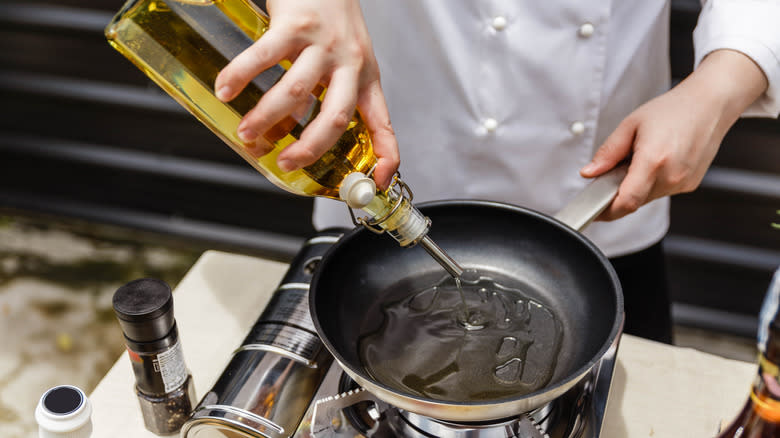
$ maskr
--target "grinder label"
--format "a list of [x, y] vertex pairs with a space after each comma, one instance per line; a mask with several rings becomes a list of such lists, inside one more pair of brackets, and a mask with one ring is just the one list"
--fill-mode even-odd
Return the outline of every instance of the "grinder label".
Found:
[[154, 370], [160, 373], [164, 386], [165, 393], [168, 393], [182, 385], [185, 381], [188, 374], [184, 360], [181, 346], [178, 340], [171, 348], [157, 355], [157, 357], [154, 361]]

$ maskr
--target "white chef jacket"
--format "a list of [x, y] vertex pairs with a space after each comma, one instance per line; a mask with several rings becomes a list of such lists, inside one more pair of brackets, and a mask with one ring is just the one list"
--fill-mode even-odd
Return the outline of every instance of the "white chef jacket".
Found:
[[[444, 199], [485, 199], [512, 203], [552, 215], [589, 183], [578, 174], [604, 140], [631, 111], [669, 88], [669, 2], [656, 0], [396, 0], [390, 1], [366, 0], [361, 4], [381, 70], [383, 87], [401, 152], [401, 175], [414, 192], [414, 202]], [[706, 0], [694, 37], [697, 63], [708, 53], [719, 48], [732, 48], [747, 54], [762, 68], [769, 80], [770, 88], [746, 113], [776, 117], [780, 109], [780, 44], [778, 35], [779, 11], [778, 2], [755, 0]], [[610, 257], [639, 251], [659, 241], [669, 228], [669, 198], [662, 198], [617, 221], [592, 223], [584, 233]], [[317, 198], [313, 221], [316, 228], [353, 225], [343, 202]]]

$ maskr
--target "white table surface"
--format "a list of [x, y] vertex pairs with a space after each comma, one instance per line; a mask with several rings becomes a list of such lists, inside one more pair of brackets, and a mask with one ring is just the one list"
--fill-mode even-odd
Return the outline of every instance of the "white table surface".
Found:
[[[757, 366], [753, 364], [731, 360], [690, 349], [674, 347], [625, 335], [621, 339], [602, 436], [609, 438], [632, 438], [637, 437], [669, 438], [713, 437], [722, 419], [732, 419], [744, 403]], [[186, 362], [192, 373], [198, 399], [207, 392], [226, 366], [233, 350], [238, 347], [266, 304], [287, 269], [286, 264], [245, 256], [208, 250], [201, 257], [176, 288], [174, 294], [174, 309]], [[93, 407], [93, 438], [140, 438], [156, 436], [144, 428], [140, 410], [134, 391], [134, 378], [126, 351], [101, 381], [90, 396]]]

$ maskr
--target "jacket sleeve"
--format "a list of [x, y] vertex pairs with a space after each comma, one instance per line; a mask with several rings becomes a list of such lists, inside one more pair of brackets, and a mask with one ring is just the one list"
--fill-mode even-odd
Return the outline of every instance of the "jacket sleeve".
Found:
[[695, 55], [694, 69], [709, 52], [721, 49], [731, 49], [742, 53], [751, 58], [763, 71], [768, 80], [768, 90], [745, 110], [742, 116], [767, 117], [777, 117], [780, 112], [780, 0], [702, 0], [702, 8], [693, 36]]

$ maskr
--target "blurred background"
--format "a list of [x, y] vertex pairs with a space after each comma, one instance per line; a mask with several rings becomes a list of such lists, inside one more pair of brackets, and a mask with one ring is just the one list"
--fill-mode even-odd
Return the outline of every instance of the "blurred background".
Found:
[[[157, 277], [175, 286], [204, 249], [218, 249], [288, 261], [312, 230], [310, 222], [311, 200], [283, 193], [257, 173], [107, 44], [102, 30], [123, 4], [122, 0], [0, 0], [0, 278], [0, 430], [5, 438], [35, 437], [33, 409], [43, 390], [58, 383], [74, 384], [90, 392], [124, 348], [111, 308], [111, 294], [122, 283], [141, 277]], [[672, 199], [672, 229], [666, 241], [678, 344], [753, 361], [757, 313], [772, 273], [780, 264], [780, 232], [771, 225], [780, 221], [780, 121], [746, 118], [731, 131], [698, 191]], [[691, 37], [699, 9], [699, 0], [673, 0], [670, 53], [674, 79], [685, 77], [692, 68], [693, 53]]]

